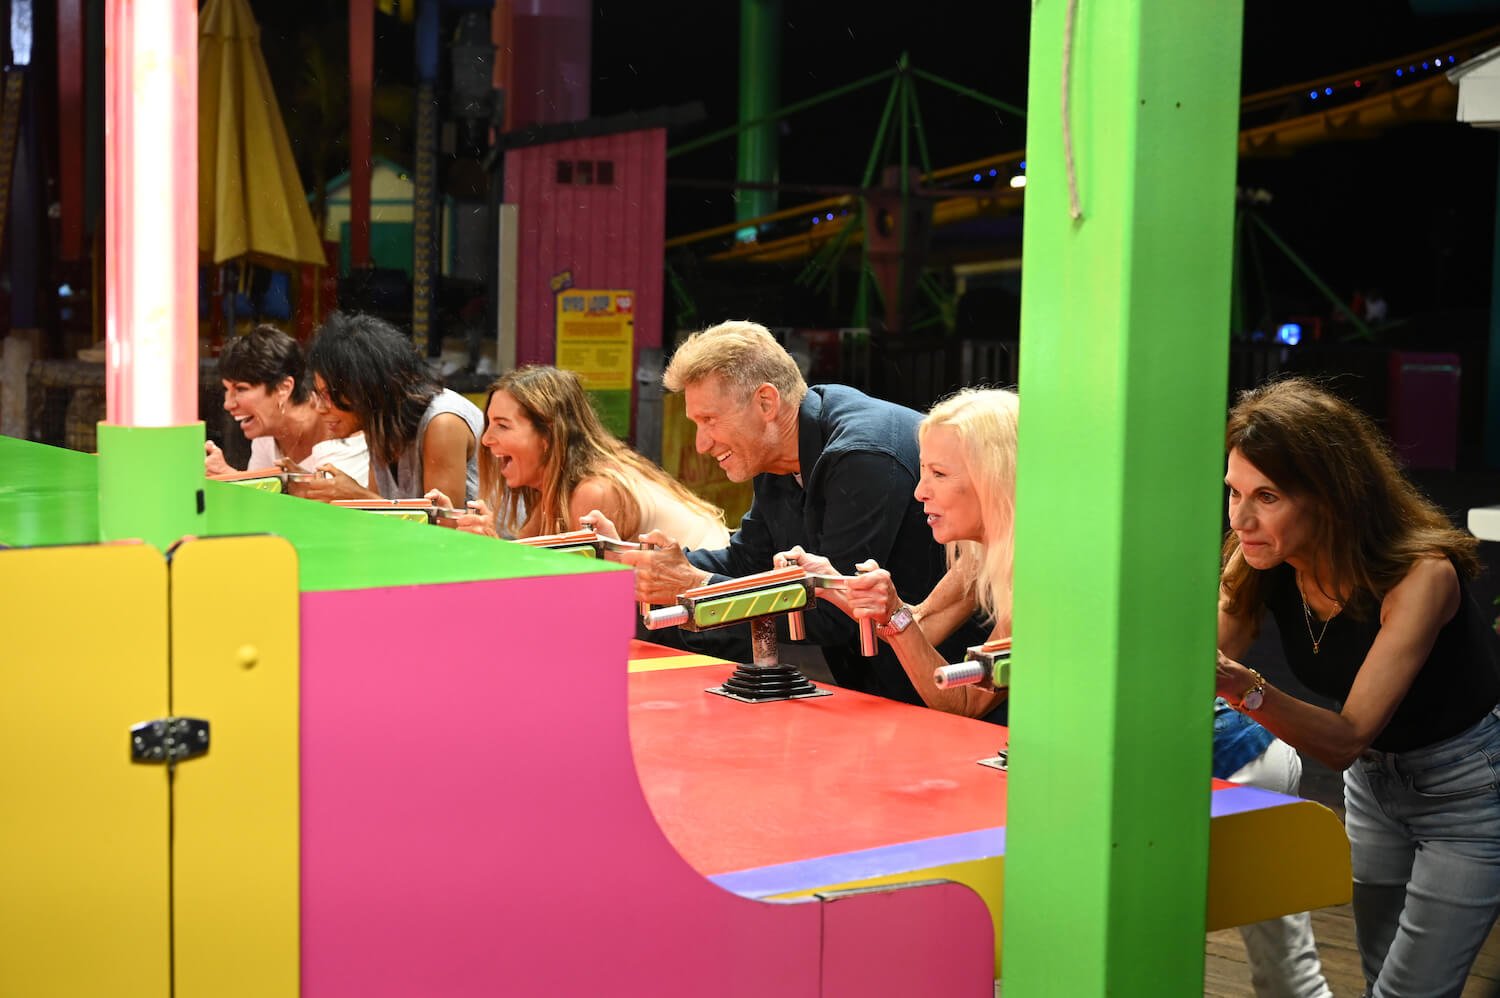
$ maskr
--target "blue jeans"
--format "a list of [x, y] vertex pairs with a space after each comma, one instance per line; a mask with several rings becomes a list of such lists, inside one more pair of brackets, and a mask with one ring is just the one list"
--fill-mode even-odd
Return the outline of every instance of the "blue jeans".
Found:
[[1499, 706], [1470, 729], [1434, 745], [1402, 753], [1365, 752], [1345, 773], [1346, 828], [1351, 845], [1356, 934], [1365, 975], [1372, 998], [1421, 998], [1460, 995], [1473, 961], [1500, 909], [1500, 719]]
[[[1323, 975], [1308, 912], [1304, 912], [1241, 926], [1239, 930], [1245, 946], [1255, 998], [1333, 998]], [[1303, 764], [1296, 751], [1279, 739], [1275, 739], [1253, 760], [1231, 775], [1229, 780], [1294, 796], [1298, 793]]]

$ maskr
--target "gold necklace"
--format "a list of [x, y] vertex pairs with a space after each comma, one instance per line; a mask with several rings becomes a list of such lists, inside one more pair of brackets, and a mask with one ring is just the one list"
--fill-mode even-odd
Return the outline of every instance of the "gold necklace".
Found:
[[1333, 612], [1323, 623], [1322, 631], [1314, 637], [1312, 626], [1312, 614], [1301, 585], [1300, 577], [1296, 579], [1304, 613], [1304, 618], [1314, 655], [1318, 654], [1323, 639], [1332, 620], [1341, 612], [1343, 604], [1335, 600], [1335, 608]]

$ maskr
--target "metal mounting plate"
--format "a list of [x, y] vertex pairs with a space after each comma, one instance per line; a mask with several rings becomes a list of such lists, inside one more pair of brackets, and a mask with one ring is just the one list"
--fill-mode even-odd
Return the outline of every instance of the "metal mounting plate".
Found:
[[208, 753], [211, 729], [207, 720], [187, 717], [166, 717], [136, 724], [131, 727], [131, 761], [137, 763], [170, 765]]

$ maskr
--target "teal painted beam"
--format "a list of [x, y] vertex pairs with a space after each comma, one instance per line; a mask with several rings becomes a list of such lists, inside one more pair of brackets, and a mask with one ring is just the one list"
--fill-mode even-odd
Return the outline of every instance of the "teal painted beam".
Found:
[[1003, 967], [1006, 998], [1040, 995], [1186, 996], [1201, 993], [1208, 837], [1216, 582], [1228, 334], [1242, 8], [1235, 0], [1123, 0], [1095, 4], [1042, 0], [1033, 6], [1028, 107], [1028, 183], [1024, 241], [1014, 638], [1022, 665], [1013, 673]]

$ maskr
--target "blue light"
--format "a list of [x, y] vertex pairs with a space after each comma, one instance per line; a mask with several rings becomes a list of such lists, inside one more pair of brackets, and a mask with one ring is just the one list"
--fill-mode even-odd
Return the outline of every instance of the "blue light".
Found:
[[1026, 161], [1022, 160], [1019, 164], [1020, 169], [1025, 170], [1027, 165]]
[[828, 212], [826, 215], [826, 220], [831, 221], [833, 220], [834, 216], [832, 212]]
[[1413, 73], [1416, 71], [1416, 67], [1414, 64], [1407, 67], [1408, 71]]
[[1330, 87], [1325, 89], [1325, 95], [1332, 95], [1334, 89]]
[[1284, 345], [1293, 346], [1299, 344], [1302, 336], [1302, 327], [1297, 323], [1285, 323], [1278, 327], [1276, 335], [1276, 341]]
[[1401, 77], [1403, 74], [1403, 70], [1399, 68], [1394, 72], [1397, 77]]
[[1310, 99], [1314, 100], [1318, 99], [1319, 95], [1317, 91], [1310, 91]]
[[997, 176], [997, 170], [993, 168], [989, 170], [989, 176], [993, 178]]
[[974, 182], [979, 183], [983, 177], [980, 173], [976, 173], [973, 177]]
[[821, 222], [821, 218], [816, 215], [812, 217], [812, 224], [815, 225], [819, 224]]
[[1430, 61], [1424, 61], [1422, 64], [1423, 69], [1425, 70], [1430, 68]]

